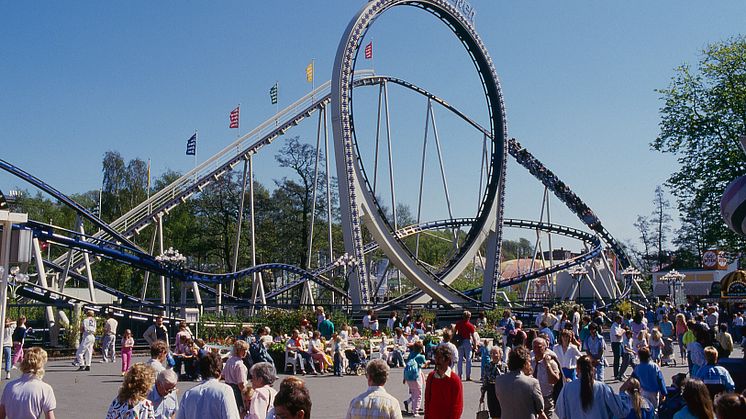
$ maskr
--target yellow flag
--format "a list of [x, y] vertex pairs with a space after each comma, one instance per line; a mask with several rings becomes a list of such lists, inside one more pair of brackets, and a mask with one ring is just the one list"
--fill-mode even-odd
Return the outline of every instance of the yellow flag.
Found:
[[307, 82], [312, 83], [314, 78], [314, 63], [315, 62], [311, 61], [306, 68], [306, 76]]

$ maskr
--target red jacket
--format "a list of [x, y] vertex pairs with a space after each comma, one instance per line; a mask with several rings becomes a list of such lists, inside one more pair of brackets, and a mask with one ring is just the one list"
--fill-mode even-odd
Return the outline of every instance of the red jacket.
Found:
[[451, 377], [435, 378], [435, 371], [430, 372], [426, 380], [425, 395], [425, 408], [424, 419], [460, 419], [463, 411], [463, 389], [461, 381], [456, 372], [452, 370], [450, 376]]

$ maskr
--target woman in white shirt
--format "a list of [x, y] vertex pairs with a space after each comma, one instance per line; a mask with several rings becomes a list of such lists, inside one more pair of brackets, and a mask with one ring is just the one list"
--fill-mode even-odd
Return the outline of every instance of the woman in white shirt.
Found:
[[554, 346], [553, 350], [560, 362], [560, 366], [565, 377], [575, 381], [576, 375], [577, 359], [582, 355], [576, 346], [571, 343], [572, 337], [572, 332], [566, 329], [561, 331], [559, 343]]

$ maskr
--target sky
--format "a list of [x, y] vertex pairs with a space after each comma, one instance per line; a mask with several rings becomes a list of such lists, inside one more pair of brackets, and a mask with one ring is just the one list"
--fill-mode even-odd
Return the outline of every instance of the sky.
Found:
[[[125, 159], [151, 159], [154, 176], [170, 169], [185, 172], [193, 167], [193, 158], [184, 154], [185, 142], [197, 129], [199, 133], [197, 162], [203, 161], [275, 113], [267, 91], [278, 81], [281, 108], [312, 90], [305, 78], [305, 66], [314, 59], [316, 85], [329, 80], [338, 42], [350, 19], [365, 2], [361, 0], [296, 1], [62, 2], [18, 2], [4, 0], [0, 2], [0, 156], [69, 194], [98, 189], [101, 183], [101, 158], [107, 150], [119, 151]], [[619, 241], [636, 240], [635, 219], [652, 211], [653, 192], [677, 167], [675, 158], [651, 150], [649, 144], [657, 137], [662, 102], [656, 90], [667, 87], [678, 65], [697, 62], [701, 50], [709, 43], [726, 40], [742, 32], [746, 18], [746, 1], [707, 2], [674, 0], [609, 2], [573, 1], [511, 1], [473, 0], [476, 28], [494, 62], [504, 96], [509, 137], [515, 137], [585, 201]], [[482, 124], [487, 124], [485, 100], [474, 67], [455, 36], [435, 17], [413, 7], [398, 7], [378, 18], [363, 41], [374, 43], [374, 60], [358, 60], [358, 66], [413, 82], [450, 102]], [[389, 91], [397, 200], [415, 210], [426, 101], [392, 85]], [[437, 106], [434, 112], [442, 146], [454, 216], [473, 216], [477, 204], [481, 138]], [[508, 163], [506, 217], [539, 219], [543, 187], [510, 159]], [[355, 117], [366, 173], [372, 172], [376, 90], [355, 90]], [[447, 213], [433, 137], [429, 137], [423, 219], [444, 218]], [[256, 156], [257, 179], [266, 184], [289, 174], [278, 167], [273, 157], [281, 147], [281, 141]], [[578, 227], [580, 223], [556, 200], [551, 201], [551, 221]], [[287, 134], [315, 142], [316, 121], [312, 118]], [[0, 173], [0, 189], [30, 188], [19, 180]], [[228, 113], [241, 104], [241, 129], [228, 129]], [[390, 195], [390, 186], [381, 186], [381, 195]], [[528, 232], [507, 233], [507, 237], [526, 236]]]

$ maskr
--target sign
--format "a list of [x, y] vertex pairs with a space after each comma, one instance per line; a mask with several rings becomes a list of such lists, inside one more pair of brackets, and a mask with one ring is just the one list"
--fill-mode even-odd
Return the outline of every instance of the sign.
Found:
[[724, 251], [718, 250], [706, 250], [703, 255], [702, 260], [703, 268], [711, 270], [727, 270], [727, 259]]

